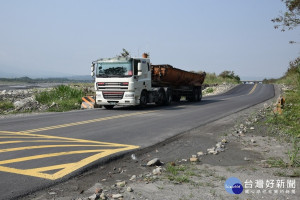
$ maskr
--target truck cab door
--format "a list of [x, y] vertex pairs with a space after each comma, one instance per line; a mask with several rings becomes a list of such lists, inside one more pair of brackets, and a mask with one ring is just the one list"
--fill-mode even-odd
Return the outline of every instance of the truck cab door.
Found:
[[137, 80], [135, 89], [136, 88], [140, 91], [144, 90], [142, 89], [150, 90], [151, 88], [151, 72], [150, 65], [147, 61], [143, 60], [134, 60], [134, 68], [136, 80]]

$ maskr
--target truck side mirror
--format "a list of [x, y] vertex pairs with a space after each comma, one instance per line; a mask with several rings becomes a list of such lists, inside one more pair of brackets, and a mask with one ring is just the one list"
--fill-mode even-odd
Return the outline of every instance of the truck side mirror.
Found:
[[138, 63], [138, 76], [141, 76], [142, 74], [142, 63]]
[[94, 73], [95, 69], [95, 65], [96, 64], [92, 63], [91, 68], [91, 76], [94, 77], [95, 75], [95, 71]]

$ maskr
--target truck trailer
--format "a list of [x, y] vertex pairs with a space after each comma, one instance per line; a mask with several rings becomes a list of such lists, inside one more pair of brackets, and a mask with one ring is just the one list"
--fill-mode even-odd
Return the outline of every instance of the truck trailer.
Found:
[[202, 97], [202, 86], [206, 73], [194, 73], [175, 68], [168, 64], [156, 65], [152, 65], [147, 55], [143, 54], [142, 58], [124, 57], [120, 56], [112, 58], [99, 59], [92, 62], [91, 70], [91, 74], [95, 79], [95, 89], [96, 93], [95, 98], [95, 102], [96, 106], [103, 106], [107, 109], [112, 109], [116, 106], [144, 106], [150, 103], [154, 103], [158, 105], [168, 105], [173, 101], [180, 101], [181, 97], [185, 96], [187, 101], [201, 101]]

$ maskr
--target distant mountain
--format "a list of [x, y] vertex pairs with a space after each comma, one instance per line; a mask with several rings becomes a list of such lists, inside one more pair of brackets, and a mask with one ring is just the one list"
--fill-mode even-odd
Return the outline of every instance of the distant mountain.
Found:
[[1, 78], [0, 76], [0, 81], [13, 82], [32, 83], [60, 83], [79, 82], [88, 82], [86, 83], [93, 82], [93, 81], [92, 77], [88, 76], [80, 76], [64, 77], [60, 77], [42, 78], [32, 78], [25, 76], [21, 77], [15, 78]]
[[79, 75], [75, 76], [72, 76], [64, 77], [71, 80], [76, 80], [81, 81], [79, 80], [86, 81], [93, 81], [94, 79], [89, 75]]

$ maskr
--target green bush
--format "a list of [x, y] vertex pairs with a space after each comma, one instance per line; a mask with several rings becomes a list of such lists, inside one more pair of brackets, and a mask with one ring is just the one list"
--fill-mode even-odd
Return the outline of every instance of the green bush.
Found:
[[[212, 85], [217, 84], [227, 83], [238, 84], [240, 83], [240, 80], [238, 76], [231, 77], [223, 76], [219, 75], [218, 77], [215, 73], [206, 73], [206, 78], [205, 76], [204, 84]], [[232, 72], [233, 74], [235, 73], [233, 72]]]
[[69, 86], [64, 85], [60, 85], [60, 86], [54, 88], [50, 91], [45, 91], [40, 93], [36, 95], [36, 99], [39, 103], [44, 104], [50, 106], [48, 110], [50, 111], [54, 111], [58, 112], [71, 110], [80, 108], [81, 99], [84, 94], [82, 90], [80, 89], [73, 88]]
[[204, 92], [209, 93], [213, 93], [214, 91], [214, 89], [213, 88], [209, 88]]
[[0, 113], [4, 113], [2, 112], [10, 109], [13, 109], [14, 107], [13, 103], [9, 101], [1, 101], [0, 104]]

